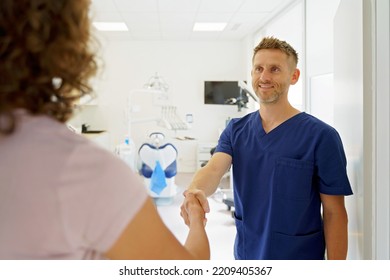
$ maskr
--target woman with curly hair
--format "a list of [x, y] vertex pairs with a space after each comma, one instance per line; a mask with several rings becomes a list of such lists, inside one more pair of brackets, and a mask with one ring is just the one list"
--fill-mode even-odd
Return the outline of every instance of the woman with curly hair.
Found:
[[89, 10], [90, 0], [1, 0], [0, 5], [0, 229], [0, 259], [93, 259], [97, 258], [120, 259], [178, 259], [209, 258], [210, 254], [208, 242], [204, 227], [205, 218], [203, 210], [191, 194], [187, 206], [191, 219], [187, 240], [183, 246], [165, 226], [138, 178], [120, 159], [81, 136], [70, 131], [64, 123], [72, 116], [75, 101], [92, 90], [88, 82], [97, 70], [96, 58], [91, 45]]

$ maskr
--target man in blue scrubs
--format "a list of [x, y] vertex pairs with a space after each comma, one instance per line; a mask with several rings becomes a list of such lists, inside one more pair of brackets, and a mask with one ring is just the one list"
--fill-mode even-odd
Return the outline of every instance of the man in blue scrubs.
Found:
[[[346, 158], [340, 137], [336, 130], [318, 119], [295, 108], [288, 102], [288, 92], [290, 85], [296, 84], [301, 73], [297, 68], [298, 56], [295, 50], [287, 43], [272, 37], [263, 39], [254, 50], [252, 74], [252, 86], [259, 100], [260, 110], [231, 121], [221, 135], [216, 150], [208, 164], [196, 173], [185, 195], [189, 192], [196, 194], [205, 211], [209, 211], [207, 197], [214, 193], [222, 177], [229, 168], [233, 166], [235, 217], [237, 232], [234, 249], [235, 259], [347, 259], [347, 226], [348, 220], [344, 202], [344, 196], [353, 194], [346, 172]], [[187, 224], [187, 214], [185, 210], [186, 199], [181, 208], [181, 214]]]

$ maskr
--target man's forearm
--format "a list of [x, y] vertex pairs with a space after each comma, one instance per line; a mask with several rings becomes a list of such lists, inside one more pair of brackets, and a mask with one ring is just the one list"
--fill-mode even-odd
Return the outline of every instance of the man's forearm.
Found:
[[220, 175], [214, 173], [212, 169], [206, 166], [205, 166], [195, 173], [194, 177], [188, 188], [188, 190], [200, 190], [204, 192], [207, 197], [213, 194], [216, 190], [220, 182], [222, 176], [218, 176]]

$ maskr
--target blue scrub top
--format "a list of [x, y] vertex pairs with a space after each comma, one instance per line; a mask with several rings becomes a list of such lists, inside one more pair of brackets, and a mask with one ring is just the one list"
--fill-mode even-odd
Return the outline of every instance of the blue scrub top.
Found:
[[303, 112], [294, 116], [278, 126], [267, 134], [263, 129], [260, 115], [257, 111], [238, 119], [232, 119], [221, 135], [215, 152], [223, 152], [232, 156], [235, 212], [235, 219], [237, 232], [234, 249], [235, 259], [324, 259], [325, 245], [321, 209], [320, 193], [331, 195], [351, 195], [352, 191], [346, 172], [346, 158], [340, 137], [335, 129], [316, 118]]

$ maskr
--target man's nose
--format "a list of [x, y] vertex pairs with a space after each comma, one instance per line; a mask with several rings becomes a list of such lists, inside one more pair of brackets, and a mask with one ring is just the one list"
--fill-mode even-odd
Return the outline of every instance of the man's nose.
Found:
[[260, 77], [259, 77], [261, 82], [266, 82], [270, 81], [270, 75], [269, 71], [264, 70], [260, 75]]

